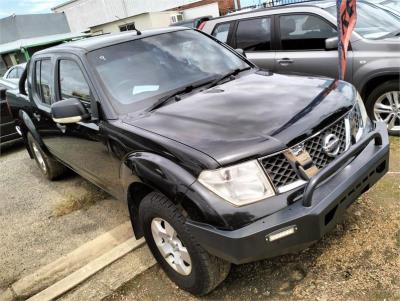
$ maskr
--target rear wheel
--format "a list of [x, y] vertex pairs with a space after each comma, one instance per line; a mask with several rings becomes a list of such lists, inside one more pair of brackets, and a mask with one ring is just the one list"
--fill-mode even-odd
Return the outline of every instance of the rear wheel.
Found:
[[50, 180], [53, 180], [62, 175], [66, 171], [66, 167], [57, 161], [47, 156], [40, 147], [37, 141], [33, 137], [29, 132], [27, 138], [28, 144], [32, 152], [34, 158], [39, 168], [46, 178]]
[[175, 282], [179, 287], [196, 295], [203, 295], [208, 293], [221, 283], [228, 275], [231, 264], [210, 254], [201, 247], [187, 229], [185, 224], [186, 218], [176, 206], [163, 195], [155, 192], [149, 194], [142, 200], [139, 210], [139, 214], [147, 243], [153, 255], [171, 280]]
[[387, 125], [389, 134], [399, 136], [400, 134], [400, 83], [397, 81], [388, 81], [376, 87], [368, 97], [366, 101], [366, 106], [370, 117], [375, 120], [380, 121], [384, 121]]

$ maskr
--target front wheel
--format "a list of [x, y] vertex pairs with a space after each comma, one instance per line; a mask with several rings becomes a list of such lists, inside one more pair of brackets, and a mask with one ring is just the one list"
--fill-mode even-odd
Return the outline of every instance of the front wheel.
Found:
[[400, 83], [397, 81], [388, 81], [376, 87], [368, 97], [366, 101], [366, 107], [370, 117], [374, 120], [380, 121], [384, 121], [387, 125], [388, 129], [390, 135], [400, 136]]
[[160, 193], [153, 192], [149, 194], [142, 200], [139, 210], [139, 214], [147, 243], [153, 255], [171, 280], [176, 283], [179, 287], [196, 295], [203, 295], [208, 293], [221, 283], [228, 275], [231, 264], [210, 254], [201, 247], [187, 229], [185, 225], [186, 218], [181, 212], [170, 200]]
[[65, 172], [66, 168], [65, 166], [53, 159], [46, 155], [41, 148], [38, 143], [29, 132], [27, 136], [28, 145], [39, 168], [45, 177], [50, 180], [54, 180]]

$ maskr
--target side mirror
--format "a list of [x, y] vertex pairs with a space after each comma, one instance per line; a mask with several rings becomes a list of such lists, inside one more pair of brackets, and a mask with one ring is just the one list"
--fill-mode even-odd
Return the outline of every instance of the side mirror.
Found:
[[243, 49], [239, 48], [237, 49], [234, 50], [243, 56], [246, 57], [245, 51]]
[[325, 40], [325, 49], [328, 50], [337, 50], [338, 48], [338, 37], [332, 37]]
[[74, 98], [63, 100], [55, 103], [51, 105], [51, 112], [53, 121], [57, 123], [63, 124], [74, 123], [88, 119], [90, 115], [86, 109], [83, 105], [78, 99]]

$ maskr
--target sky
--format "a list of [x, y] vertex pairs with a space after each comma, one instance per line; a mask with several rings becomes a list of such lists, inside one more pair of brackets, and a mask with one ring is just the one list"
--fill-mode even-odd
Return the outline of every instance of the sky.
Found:
[[68, 1], [66, 0], [0, 0], [0, 18], [6, 17], [12, 15], [13, 13], [18, 14], [25, 14], [46, 13], [51, 13], [51, 8], [59, 4]]

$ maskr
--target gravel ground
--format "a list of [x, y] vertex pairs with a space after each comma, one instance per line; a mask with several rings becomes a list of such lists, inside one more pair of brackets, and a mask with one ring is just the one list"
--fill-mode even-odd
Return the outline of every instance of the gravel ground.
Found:
[[[392, 138], [390, 172], [382, 180], [350, 207], [345, 216], [344, 221], [318, 243], [297, 255], [288, 255], [269, 260], [233, 267], [226, 281], [209, 295], [200, 300], [363, 300], [400, 300], [400, 138]], [[167, 278], [158, 265], [157, 265], [128, 283], [105, 300], [199, 300], [191, 295], [179, 289]]]
[[[42, 176], [34, 160], [31, 160], [23, 146], [18, 145], [2, 152], [0, 159], [0, 260], [0, 291], [18, 279], [53, 261], [66, 254], [88, 241], [128, 220], [128, 211], [124, 202], [117, 201], [80, 177], [72, 173], [55, 182], [50, 182]], [[66, 203], [75, 199], [88, 199], [84, 196], [95, 196], [99, 199], [90, 206], [84, 206], [84, 209], [74, 211], [58, 217], [57, 210], [61, 207], [65, 207]]]

